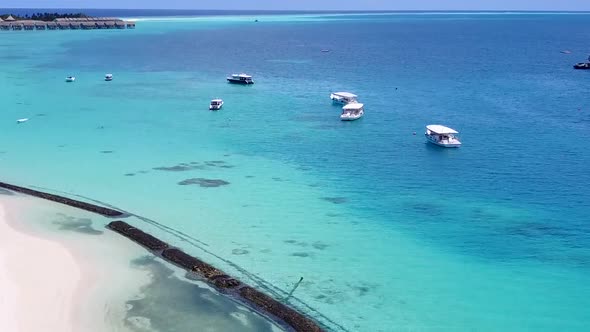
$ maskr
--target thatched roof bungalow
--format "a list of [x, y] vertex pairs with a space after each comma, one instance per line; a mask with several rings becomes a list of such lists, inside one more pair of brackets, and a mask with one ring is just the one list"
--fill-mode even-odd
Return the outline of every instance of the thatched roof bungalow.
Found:
[[57, 28], [57, 24], [54, 22], [47, 22], [46, 25], [47, 29], [50, 30], [56, 30]]
[[0, 22], [0, 30], [4, 31], [12, 29], [11, 28], [11, 24], [8, 22]]
[[61, 21], [63, 22], [57, 22], [56, 24], [58, 28], [58, 29], [63, 30], [71, 29], [70, 28], [70, 27], [69, 23], [65, 22]]
[[132, 29], [136, 28], [135, 27], [135, 22], [129, 21], [126, 22], [127, 28]]
[[33, 21], [22, 21], [22, 23], [24, 30], [34, 30], [35, 28], [35, 22]]
[[96, 28], [96, 24], [93, 22], [83, 22], [81, 25], [82, 29], [87, 30], [97, 29]]

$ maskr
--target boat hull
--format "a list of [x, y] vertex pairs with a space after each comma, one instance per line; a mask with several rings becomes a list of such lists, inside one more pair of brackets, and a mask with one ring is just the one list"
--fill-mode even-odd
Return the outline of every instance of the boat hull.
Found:
[[232, 84], [246, 85], [250, 85], [255, 83], [252, 81], [234, 80], [236, 79], [227, 78], [227, 81]]
[[345, 116], [341, 115], [340, 117], [341, 121], [354, 121], [359, 119], [363, 117], [364, 114], [359, 114], [361, 115], [349, 116]]
[[573, 66], [574, 69], [585, 70], [590, 70], [590, 63], [578, 63]]
[[430, 136], [426, 134], [425, 135], [428, 143], [441, 147], [448, 148], [458, 148], [462, 145], [461, 144], [459, 141], [455, 142], [443, 141], [438, 141]]

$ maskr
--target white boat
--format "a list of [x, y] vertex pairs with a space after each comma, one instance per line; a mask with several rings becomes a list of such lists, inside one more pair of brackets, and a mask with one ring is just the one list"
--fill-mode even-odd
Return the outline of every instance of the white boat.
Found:
[[335, 104], [344, 104], [353, 103], [357, 101], [358, 96], [352, 93], [346, 92], [335, 92], [331, 93], [330, 97]]
[[243, 74], [234, 74], [229, 77], [227, 77], [227, 81], [230, 83], [247, 85], [251, 84], [255, 84], [252, 78], [252, 76], [242, 73]]
[[461, 143], [455, 135], [459, 133], [451, 128], [445, 126], [439, 125], [427, 125], [425, 135], [428, 142], [442, 147], [457, 148], [461, 146]]
[[23, 119], [18, 119], [16, 122], [20, 124], [21, 123], [23, 123], [29, 120], [28, 118], [21, 118]]
[[70, 76], [66, 77], [66, 82], [74, 82], [76, 78], [73, 76]]
[[222, 99], [215, 99], [211, 100], [209, 108], [211, 110], [216, 111], [221, 109], [224, 103]]
[[105, 81], [112, 81], [113, 79], [113, 75], [111, 74], [106, 74], [105, 77]]
[[346, 105], [342, 108], [342, 113], [340, 117], [342, 121], [351, 121], [356, 120], [360, 118], [364, 115], [364, 104], [360, 103], [353, 102]]

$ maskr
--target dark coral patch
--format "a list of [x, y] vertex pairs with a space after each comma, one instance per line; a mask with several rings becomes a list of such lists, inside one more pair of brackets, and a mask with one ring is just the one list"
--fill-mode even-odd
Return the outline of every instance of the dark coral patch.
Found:
[[233, 249], [232, 252], [233, 255], [244, 255], [249, 253], [249, 251], [248, 250], [240, 249]]
[[320, 250], [323, 250], [329, 247], [329, 245], [321, 242], [319, 241], [317, 241], [312, 244], [313, 248]]
[[292, 253], [291, 256], [299, 257], [303, 257], [303, 258], [312, 256], [312, 254], [304, 252], [294, 252], [296, 253]]
[[194, 166], [189, 166], [180, 164], [178, 165], [168, 167], [166, 166], [152, 168], [155, 170], [166, 171], [174, 172], [189, 171], [197, 168]]
[[208, 187], [206, 188], [214, 187], [218, 187], [231, 184], [230, 183], [230, 182], [224, 180], [218, 179], [193, 178], [189, 179], [188, 179], [178, 182], [179, 185], [198, 185], [201, 187]]
[[348, 198], [344, 197], [322, 197], [322, 199], [335, 204], [343, 204], [348, 202]]
[[127, 177], [135, 176], [135, 173], [127, 173], [125, 174], [123, 175], [125, 176], [129, 176]]
[[100, 151], [100, 153], [106, 154], [110, 154], [115, 152], [111, 150], [102, 150], [104, 151]]

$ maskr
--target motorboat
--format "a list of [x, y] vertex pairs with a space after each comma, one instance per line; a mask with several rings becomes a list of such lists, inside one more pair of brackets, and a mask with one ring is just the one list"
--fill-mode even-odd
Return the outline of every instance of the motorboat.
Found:
[[209, 110], [216, 111], [221, 109], [224, 103], [222, 99], [212, 99], [210, 103]]
[[453, 148], [457, 148], [461, 146], [461, 143], [455, 135], [459, 133], [451, 128], [445, 126], [439, 125], [427, 125], [426, 128], [425, 136], [428, 142], [442, 147]]
[[346, 92], [335, 92], [331, 93], [330, 97], [334, 104], [344, 104], [353, 103], [357, 101], [358, 96], [352, 93]]
[[230, 83], [247, 85], [251, 84], [255, 84], [252, 78], [252, 76], [242, 73], [243, 74], [234, 74], [229, 77], [227, 77], [227, 81]]
[[113, 79], [113, 75], [111, 74], [106, 74], [105, 77], [105, 81], [112, 81]]
[[23, 123], [29, 120], [28, 118], [23, 118], [21, 119], [17, 119], [16, 121], [18, 124]]
[[360, 118], [364, 115], [364, 105], [361, 103], [354, 102], [346, 105], [342, 108], [342, 113], [340, 117], [342, 121], [351, 121], [356, 120]]
[[66, 77], [66, 82], [74, 82], [76, 78], [73, 76], [70, 76]]
[[590, 55], [588, 58], [588, 62], [582, 62], [578, 63], [573, 66], [574, 69], [582, 69], [589, 70], [590, 68]]

